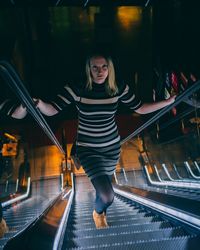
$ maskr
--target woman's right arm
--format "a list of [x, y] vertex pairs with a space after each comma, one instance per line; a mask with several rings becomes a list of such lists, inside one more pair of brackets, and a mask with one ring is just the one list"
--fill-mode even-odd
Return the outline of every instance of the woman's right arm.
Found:
[[6, 115], [17, 119], [21, 119], [25, 117], [27, 113], [26, 107], [25, 107], [17, 101], [17, 103], [14, 99], [14, 101], [10, 99], [7, 99], [3, 101], [0, 101], [0, 111], [1, 113]]
[[68, 85], [67, 85], [61, 90], [60, 94], [56, 95], [54, 99], [49, 102], [44, 102], [43, 100], [39, 99], [33, 99], [35, 103], [35, 105], [41, 112], [42, 113], [47, 116], [51, 116], [55, 115], [60, 112], [64, 109], [66, 108], [80, 98], [76, 95], [78, 94]]
[[34, 99], [36, 107], [40, 110], [40, 112], [47, 116], [52, 116], [57, 114], [58, 112], [58, 111], [52, 104], [48, 103], [45, 102], [40, 99]]

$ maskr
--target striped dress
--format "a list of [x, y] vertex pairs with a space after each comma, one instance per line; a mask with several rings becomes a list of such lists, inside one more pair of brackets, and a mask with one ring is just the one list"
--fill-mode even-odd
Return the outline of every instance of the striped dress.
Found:
[[99, 84], [93, 83], [92, 90], [80, 89], [68, 86], [65, 86], [63, 92], [58, 95], [55, 100], [50, 103], [59, 111], [63, 110], [68, 104], [74, 103], [78, 111], [78, 120], [79, 118], [77, 137], [77, 153], [81, 163], [86, 173], [90, 179], [103, 175], [111, 175], [114, 173], [120, 154], [120, 138], [115, 119], [115, 115], [117, 111], [119, 101], [120, 101], [129, 107], [133, 111], [141, 106], [141, 101], [137, 100], [134, 94], [130, 89], [128, 85], [124, 85], [119, 88], [119, 93], [111, 97], [105, 92], [105, 84]]

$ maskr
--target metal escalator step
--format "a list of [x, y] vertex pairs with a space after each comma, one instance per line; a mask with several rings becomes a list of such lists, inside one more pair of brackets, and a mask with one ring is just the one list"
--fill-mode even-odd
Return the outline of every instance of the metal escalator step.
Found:
[[27, 219], [25, 220], [26, 219], [23, 220], [22, 218], [21, 222], [10, 222], [10, 223], [7, 221], [6, 221], [8, 226], [10, 227], [10, 226], [14, 227], [20, 224], [21, 225], [25, 225], [31, 221], [29, 220], [32, 220], [32, 217], [31, 219]]
[[[126, 213], [125, 214], [124, 210], [113, 210], [112, 208], [112, 211], [108, 211], [107, 213], [108, 217], [110, 215], [118, 216], [127, 214], [128, 216], [132, 216], [133, 214], [133, 216], [139, 214], [139, 212], [137, 211], [132, 210], [128, 211], [126, 209]], [[89, 211], [77, 211], [74, 213], [70, 213], [70, 217], [78, 219], [80, 218], [80, 219], [82, 218], [91, 217], [91, 216], [93, 212], [93, 208]]]
[[[107, 219], [112, 220], [116, 220], [116, 219], [118, 220], [128, 218], [126, 219], [135, 218], [142, 218], [147, 217], [145, 213], [136, 213], [138, 214], [126, 213], [127, 214], [122, 213], [116, 216], [113, 212], [113, 214], [107, 216]], [[78, 218], [74, 216], [70, 217], [69, 221], [73, 223], [79, 223], [90, 222], [91, 220], [91, 213], [90, 216], [86, 216], [78, 217]]]
[[[136, 224], [142, 224], [144, 223], [156, 221], [155, 217], [146, 217], [142, 218], [127, 218], [119, 220], [115, 219], [114, 218], [111, 222], [109, 219], [107, 220], [109, 225], [112, 226], [121, 226], [123, 224], [127, 225], [131, 225], [134, 226]], [[75, 224], [71, 225], [72, 228], [77, 229], [83, 229], [87, 228], [94, 227], [94, 223], [91, 217], [91, 221], [88, 222]]]
[[113, 207], [112, 206], [110, 210], [109, 208], [107, 212], [108, 216], [110, 214], [120, 214], [125, 212], [123, 211], [129, 212], [133, 212], [131, 213], [136, 214], [140, 213], [140, 210], [139, 209], [129, 208], [123, 207], [120, 209], [116, 209]]
[[136, 222], [136, 224], [154, 220], [154, 217], [153, 216], [145, 217], [144, 218], [143, 213], [141, 217], [138, 213], [138, 216], [134, 216], [130, 217], [131, 216], [117, 217], [118, 216], [114, 217], [109, 217], [108, 215], [107, 220], [110, 225], [112, 225], [125, 224], [129, 223], [131, 224], [135, 224]]
[[3, 239], [9, 239], [15, 235], [18, 231], [16, 229], [15, 231], [9, 232], [4, 235]]
[[[112, 213], [116, 211], [119, 212], [124, 212], [124, 209], [126, 209], [126, 211], [131, 211], [137, 213], [141, 211], [138, 209], [133, 208], [135, 207], [130, 207], [122, 206], [118, 208], [117, 208], [114, 206], [112, 206], [111, 209], [108, 209], [108, 213]], [[81, 213], [82, 215], [83, 211], [85, 213], [89, 213], [87, 212], [93, 211], [94, 207], [93, 204], [87, 209], [82, 208], [78, 209], [74, 209], [73, 213], [71, 214], [79, 214]]]
[[126, 217], [117, 219], [119, 218], [115, 217], [117, 218], [111, 218], [111, 220], [108, 216], [107, 220], [109, 225], [112, 226], [121, 226], [123, 224], [135, 226], [133, 225], [137, 224], [141, 224], [149, 222], [160, 221], [160, 218], [159, 218], [155, 216], [153, 217], [154, 216], [150, 216], [148, 217]]
[[74, 200], [73, 205], [74, 208], [79, 208], [84, 207], [82, 208], [90, 207], [93, 202], [94, 204], [95, 199], [90, 201], [89, 201], [86, 203], [82, 201], [77, 201], [75, 202]]
[[[6, 219], [7, 224], [12, 223], [19, 223], [17, 224], [21, 223], [24, 217], [24, 216], [21, 218], [15, 218], [17, 217], [13, 218], [9, 217], [7, 218], [3, 217]], [[30, 220], [28, 221], [32, 220], [34, 215], [32, 216], [30, 216], [26, 217], [26, 220]]]
[[133, 211], [135, 212], [130, 211], [130, 212], [126, 210], [126, 212], [122, 211], [124, 212], [113, 211], [109, 213], [108, 211], [107, 216], [110, 218], [115, 217], [119, 218], [118, 217], [126, 216], [139, 217], [137, 218], [142, 217], [146, 217], [147, 215], [147, 213], [143, 212], [140, 213], [140, 212]]
[[17, 230], [18, 231], [23, 228], [24, 228], [25, 225], [24, 224], [18, 225], [20, 224], [13, 226], [9, 226], [9, 230], [12, 231], [16, 231]]
[[160, 239], [153, 241], [142, 242], [134, 243], [132, 241], [128, 242], [117, 243], [113, 242], [109, 244], [105, 244], [103, 243], [100, 245], [93, 245], [86, 247], [80, 246], [82, 247], [73, 247], [71, 248], [67, 246], [63, 247], [63, 249], [70, 250], [84, 250], [93, 249], [118, 250], [198, 250], [196, 249], [188, 248], [187, 246], [189, 239], [189, 237], [177, 237], [177, 238], [170, 239], [172, 238], [167, 238], [160, 240]]
[[94, 207], [92, 203], [90, 206], [86, 207], [81, 207], [83, 208], [79, 207], [81, 208], [77, 207], [79, 208], [75, 207], [73, 209], [75, 214], [77, 211], [84, 211], [85, 212], [93, 210], [93, 206]]
[[0, 239], [0, 246], [3, 246], [7, 243], [8, 239], [6, 236], [5, 237]]
[[[143, 232], [136, 232], [132, 233], [132, 232], [128, 234], [126, 233], [113, 234], [113, 235], [108, 233], [107, 237], [99, 235], [98, 236], [95, 232], [94, 235], [90, 237], [81, 238], [74, 238], [63, 243], [67, 246], [70, 247], [78, 247], [82, 246], [83, 247], [87, 247], [91, 245], [101, 245], [103, 241], [104, 244], [109, 244], [113, 242], [120, 244], [124, 242], [130, 242], [135, 243], [145, 241], [150, 241], [158, 239], [169, 238], [176, 234], [178, 235], [179, 233], [179, 236], [185, 236], [187, 235], [184, 231], [179, 228], [171, 229], [173, 228], [169, 228], [167, 229], [163, 229], [155, 231], [151, 231], [151, 230]], [[172, 232], [177, 231], [176, 233]]]
[[88, 237], [92, 237], [95, 235], [93, 234], [104, 236], [106, 237], [109, 234], [123, 234], [127, 233], [127, 234], [136, 232], [149, 231], [155, 231], [161, 229], [173, 228], [170, 223], [166, 222], [153, 222], [155, 223], [150, 223], [142, 225], [135, 225], [134, 228], [132, 226], [120, 227], [112, 227], [105, 229], [99, 230], [97, 231], [96, 229], [90, 230], [86, 230], [82, 231], [78, 230], [74, 231], [71, 231], [67, 229], [65, 237], [65, 239], [71, 239], [76, 237], [81, 238]]
[[27, 217], [31, 217], [35, 215], [35, 213], [30, 212], [32, 213], [25, 213], [27, 212], [22, 213], [18, 213], [16, 212], [14, 216], [13, 213], [6, 213], [8, 212], [4, 213], [4, 218], [7, 219], [16, 219], [16, 214], [18, 219], [21, 218], [19, 217], [24, 218], [26, 216]]
[[[139, 223], [139, 224], [132, 225], [123, 224], [119, 226], [110, 226], [109, 228], [103, 229], [98, 230], [98, 232], [102, 231], [109, 232], [113, 232], [113, 233], [117, 232], [121, 233], [120, 232], [129, 230], [134, 231], [140, 231], [148, 229], [152, 229], [153, 231], [154, 227], [156, 230], [158, 227], [161, 228], [168, 228], [173, 227], [167, 222], [163, 222], [160, 221], [156, 222], [148, 222], [143, 224]], [[66, 230], [66, 235], [68, 235], [73, 234], [74, 236], [87, 235], [92, 233], [92, 231], [95, 231], [96, 233], [96, 229], [94, 225], [93, 226], [85, 228], [81, 228], [77, 229], [73, 227], [75, 226], [68, 226]]]

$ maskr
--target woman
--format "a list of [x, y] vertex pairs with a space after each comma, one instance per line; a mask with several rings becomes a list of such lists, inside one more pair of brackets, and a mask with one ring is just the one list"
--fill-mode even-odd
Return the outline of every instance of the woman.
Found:
[[[27, 113], [26, 108], [23, 107], [23, 106], [13, 102], [13, 101], [9, 99], [5, 99], [7, 100], [0, 101], [0, 112], [7, 115], [17, 119], [22, 119], [26, 114]], [[6, 221], [3, 219], [2, 206], [0, 202], [0, 238], [2, 238], [7, 231], [8, 233], [8, 228], [6, 224]]]
[[108, 226], [106, 219], [106, 209], [112, 204], [114, 197], [114, 193], [111, 182], [111, 177], [115, 170], [120, 154], [120, 139], [115, 119], [115, 115], [119, 101], [128, 106], [131, 110], [141, 114], [149, 113], [162, 108], [174, 102], [175, 97], [155, 103], [148, 104], [146, 103], [142, 104], [135, 96], [127, 84], [117, 85], [115, 78], [115, 72], [112, 60], [108, 57], [97, 54], [89, 57], [86, 63], [86, 71], [87, 81], [83, 88], [76, 88], [73, 86], [66, 85], [61, 93], [50, 103], [46, 103], [39, 99], [37, 101], [37, 106], [42, 113], [48, 116], [54, 115], [61, 111], [72, 103], [77, 107], [79, 120], [77, 136], [77, 153], [81, 163], [87, 175], [90, 179], [96, 191], [96, 196], [95, 207], [93, 213], [93, 218], [97, 228], [103, 228]]

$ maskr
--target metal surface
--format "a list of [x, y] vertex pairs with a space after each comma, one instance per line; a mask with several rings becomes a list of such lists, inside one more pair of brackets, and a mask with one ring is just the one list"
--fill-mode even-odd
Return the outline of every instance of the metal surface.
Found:
[[28, 197], [30, 193], [31, 179], [32, 178], [28, 177], [27, 188], [26, 193], [18, 196], [14, 198], [9, 199], [9, 200], [2, 203], [2, 206], [3, 208], [15, 203], [27, 198], [28, 198]]
[[184, 92], [177, 96], [175, 102], [162, 109], [159, 111], [147, 121], [132, 133], [121, 141], [121, 145], [122, 144], [126, 142], [132, 138], [137, 135], [146, 128], [156, 121], [166, 113], [183, 101], [185, 99], [192, 95], [192, 93], [193, 93], [200, 89], [200, 81], [195, 82], [190, 88], [186, 89]]
[[16, 235], [23, 231], [47, 208], [60, 192], [60, 182], [59, 177], [55, 179], [46, 180], [40, 181], [34, 181], [32, 184], [32, 196], [24, 201], [16, 203], [9, 207], [4, 209], [3, 214], [9, 228], [9, 232], [5, 234], [4, 238], [0, 239], [0, 249], [3, 249], [3, 247], [7, 242], [8, 240], [12, 238]]
[[175, 182], [163, 180], [159, 182], [157, 181], [153, 181], [150, 175], [149, 174], [147, 167], [148, 166], [144, 166], [144, 168], [150, 183], [154, 185], [161, 186], [169, 186], [178, 188], [179, 187], [191, 189], [198, 189], [199, 191], [200, 187], [200, 183], [189, 182], [173, 181]]
[[65, 236], [62, 249], [64, 250], [81, 249], [138, 249], [151, 249], [155, 250], [159, 249], [192, 249], [193, 241], [200, 242], [195, 233], [198, 234], [198, 230], [191, 231], [184, 226], [168, 219], [164, 216], [159, 215], [151, 209], [148, 209], [144, 206], [136, 202], [134, 202], [119, 195], [116, 195], [114, 202], [107, 212], [107, 219], [109, 226], [109, 228], [97, 230], [92, 219], [93, 204], [95, 197], [93, 188], [86, 177], [77, 177], [75, 188], [76, 191], [65, 233]]

